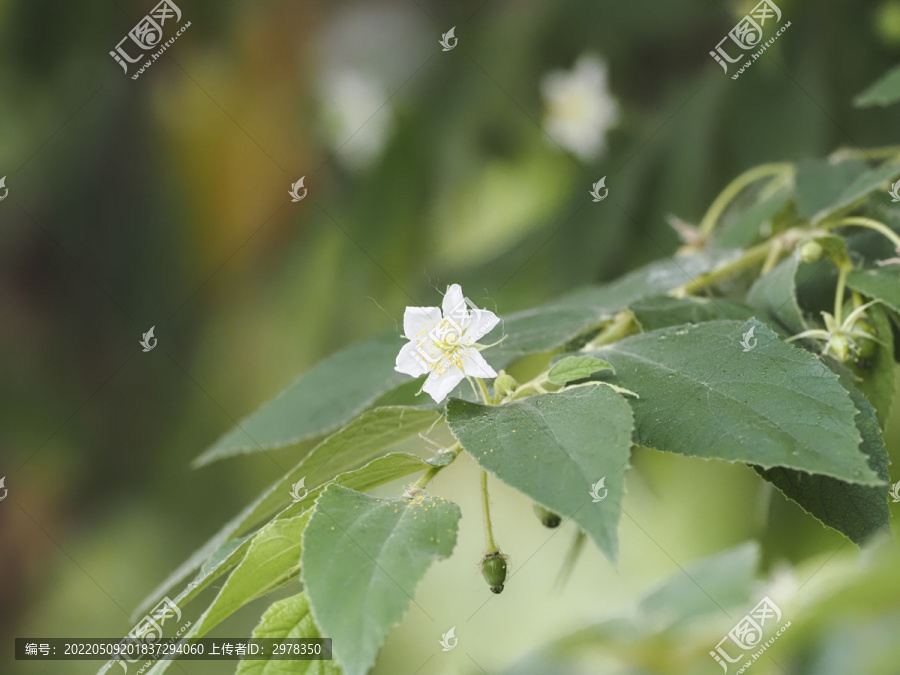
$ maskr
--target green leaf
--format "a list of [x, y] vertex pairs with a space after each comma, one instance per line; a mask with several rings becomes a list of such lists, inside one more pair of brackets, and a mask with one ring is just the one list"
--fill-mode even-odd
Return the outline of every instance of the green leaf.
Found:
[[391, 334], [354, 345], [331, 356], [300, 376], [292, 385], [243, 421], [195, 460], [195, 466], [202, 466], [226, 457], [288, 446], [331, 431], [364, 409], [380, 395], [407, 380], [408, 376], [394, 371], [395, 358], [402, 344], [401, 338]]
[[562, 386], [573, 381], [590, 377], [593, 373], [604, 370], [613, 370], [609, 363], [593, 357], [582, 357], [568, 356], [555, 363], [548, 373], [548, 379], [551, 383]]
[[[249, 544], [242, 559], [227, 580], [212, 603], [181, 637], [186, 638], [201, 637], [220, 622], [249, 602], [287, 583], [299, 574], [301, 557], [302, 535], [310, 519], [311, 511], [293, 518], [273, 521], [261, 529]], [[151, 669], [148, 675], [159, 675], [168, 669], [173, 660], [161, 660]]]
[[[757, 322], [715, 321], [693, 326], [672, 327], [634, 336], [593, 351], [593, 355], [607, 360], [616, 368], [616, 382], [640, 395], [640, 399], [630, 400], [636, 419], [635, 443], [658, 449], [688, 455], [758, 464], [766, 468], [781, 466], [869, 485], [881, 482], [859, 450], [861, 438], [854, 421], [856, 408], [837, 378], [815, 355], [780, 341], [772, 330]], [[756, 345], [748, 352], [740, 344], [752, 327], [756, 335], [747, 343]]]
[[710, 298], [691, 296], [676, 298], [669, 296], [660, 296], [640, 300], [630, 306], [631, 310], [644, 332], [655, 330], [660, 328], [688, 323], [699, 323], [722, 319], [745, 320], [759, 313], [743, 305], [721, 298]]
[[840, 192], [834, 202], [814, 217], [814, 222], [820, 221], [832, 212], [848, 206], [865, 197], [874, 191], [882, 188], [885, 182], [892, 181], [900, 174], [900, 160], [894, 159], [885, 162], [879, 166], [868, 170], [856, 178], [853, 182]]
[[863, 440], [861, 450], [868, 459], [868, 464], [885, 485], [871, 486], [851, 484], [825, 476], [813, 475], [782, 468], [765, 470], [755, 467], [758, 472], [788, 497], [825, 525], [839, 531], [855, 543], [860, 544], [881, 530], [890, 531], [890, 513], [888, 505], [889, 483], [888, 469], [889, 459], [882, 439], [874, 409], [860, 392], [851, 384], [849, 376], [843, 375], [841, 380], [847, 389], [858, 411], [856, 423]]
[[829, 210], [838, 201], [837, 196], [844, 192], [859, 177], [867, 171], [866, 165], [858, 160], [851, 159], [837, 163], [819, 160], [804, 160], [797, 165], [796, 181], [797, 185], [795, 203], [798, 218], [806, 220], [811, 219], [818, 214]]
[[379, 499], [332, 484], [319, 497], [304, 538], [302, 579], [306, 587], [314, 617], [323, 634], [333, 638], [334, 655], [348, 675], [364, 675], [373, 664], [378, 651], [391, 627], [402, 619], [414, 594], [416, 586], [433, 560], [448, 557], [455, 546], [458, 520], [461, 514], [458, 506], [442, 498], [424, 495], [411, 499]]
[[852, 270], [847, 277], [847, 285], [852, 289], [871, 299], [879, 299], [894, 312], [900, 315], [900, 267], [891, 265], [879, 268], [866, 270]]
[[[265, 612], [252, 634], [254, 639], [319, 638], [323, 637], [311, 614], [306, 593], [298, 594], [275, 602]], [[240, 661], [235, 675], [341, 675], [341, 670], [333, 660], [281, 660], [256, 659]]]
[[900, 101], [900, 65], [889, 71], [857, 96], [854, 100], [854, 106], [862, 108], [876, 106], [886, 106]]
[[[555, 394], [537, 395], [502, 405], [488, 406], [457, 400], [449, 401], [447, 416], [450, 429], [470, 455], [486, 470], [544, 507], [579, 524], [611, 561], [617, 557], [617, 527], [624, 490], [624, 475], [630, 452], [633, 421], [628, 403], [619, 395], [599, 383], [572, 387]], [[591, 494], [592, 485], [605, 478], [597, 493], [608, 490], [608, 501], [594, 503]]]
[[880, 305], [874, 305], [866, 310], [868, 321], [877, 334], [877, 341], [874, 354], [870, 358], [862, 359], [848, 364], [853, 373], [859, 378], [855, 385], [865, 396], [874, 408], [881, 428], [885, 427], [894, 397], [895, 379], [894, 344], [894, 336], [887, 309]]
[[743, 248], [748, 246], [760, 237], [763, 225], [769, 222], [783, 209], [789, 204], [794, 194], [793, 186], [784, 186], [776, 191], [763, 197], [757, 202], [733, 216], [729, 214], [715, 230], [714, 241], [717, 246], [724, 248]]
[[807, 329], [803, 313], [798, 303], [796, 278], [800, 262], [796, 255], [790, 255], [777, 264], [773, 269], [756, 280], [747, 295], [747, 301], [750, 305], [778, 321], [791, 336]]
[[348, 424], [322, 441], [305, 457], [284, 476], [269, 487], [265, 493], [258, 498], [236, 529], [240, 530], [271, 514], [278, 508], [291, 501], [290, 491], [293, 484], [303, 478], [308, 489], [326, 482], [335, 476], [360, 467], [396, 444], [433, 425], [440, 415], [436, 411], [411, 407], [386, 407], [366, 411]]
[[[208, 542], [150, 595], [134, 613], [140, 616], [178, 582], [203, 563], [197, 575], [174, 600], [180, 606], [185, 606], [214, 581], [236, 565], [246, 553], [253, 535], [229, 540], [249, 514], [259, 504], [257, 500], [228, 523]], [[360, 468], [337, 476], [335, 482], [355, 490], [364, 491], [380, 486], [411, 474], [431, 468], [431, 464], [415, 456], [403, 453], [394, 453], [375, 460]], [[326, 485], [320, 485], [310, 491], [306, 498], [290, 505], [278, 514], [277, 519], [291, 518], [308, 510]], [[445, 462], [453, 461], [451, 457], [446, 456]]]

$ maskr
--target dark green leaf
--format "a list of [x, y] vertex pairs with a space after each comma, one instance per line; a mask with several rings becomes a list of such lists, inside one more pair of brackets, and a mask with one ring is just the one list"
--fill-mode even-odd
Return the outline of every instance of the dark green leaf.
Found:
[[722, 319], [745, 320], [759, 313], [743, 305], [721, 298], [709, 298], [690, 296], [683, 298], [676, 298], [669, 296], [660, 296], [640, 300], [629, 307], [644, 331], [648, 332], [660, 328], [688, 323], [698, 323]]
[[889, 71], [857, 96], [854, 100], [854, 106], [862, 108], [876, 106], [886, 106], [900, 101], [900, 65]]
[[[624, 476], [630, 452], [633, 421], [629, 406], [619, 394], [599, 383], [572, 387], [555, 394], [533, 396], [504, 405], [488, 406], [452, 399], [447, 412], [449, 427], [465, 449], [482, 467], [544, 507], [579, 524], [612, 561], [618, 553], [616, 531], [624, 489]], [[608, 496], [609, 501], [594, 502], [590, 491], [601, 479], [605, 480], [595, 494]]]

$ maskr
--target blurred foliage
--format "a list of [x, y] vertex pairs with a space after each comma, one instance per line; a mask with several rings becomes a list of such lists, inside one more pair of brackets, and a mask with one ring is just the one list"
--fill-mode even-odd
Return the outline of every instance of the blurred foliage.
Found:
[[[186, 468], [198, 451], [327, 353], [371, 334], [396, 328], [405, 304], [420, 304], [451, 281], [473, 290], [473, 300], [507, 311], [534, 304], [582, 283], [612, 278], [640, 263], [673, 253], [678, 240], [665, 222], [669, 213], [694, 223], [729, 179], [755, 163], [821, 157], [841, 146], [864, 147], [900, 142], [895, 108], [853, 109], [851, 100], [896, 63], [900, 46], [900, 3], [890, 0], [778, 3], [793, 26], [746, 75], [732, 82], [707, 53], [755, 2], [486, 1], [179, 3], [192, 26], [144, 76], [132, 82], [107, 54], [153, 2], [72, 3], [0, 0], [0, 170], [10, 191], [0, 208], [0, 457], [10, 497], [0, 504], [0, 661], [7, 662], [14, 635], [123, 635], [132, 624], [128, 614], [162, 577], [281, 470], [266, 458], [236, 459], [191, 473]], [[824, 559], [844, 542], [777, 496], [762, 524], [753, 508], [756, 479], [730, 466], [640, 457], [634, 471], [647, 485], [629, 495], [634, 522], [654, 524], [649, 541], [638, 527], [622, 526], [623, 557], [618, 573], [599, 557], [585, 556], [565, 591], [548, 592], [559, 551], [550, 546], [530, 559], [545, 538], [526, 501], [501, 492], [511, 564], [524, 572], [460, 639], [486, 670], [498, 670], [547, 637], [597, 620], [598, 606], [632, 607], [647, 579], [673, 573], [677, 565], [755, 536], [762, 542], [763, 565]], [[602, 55], [621, 114], [604, 155], [587, 165], [564, 153], [541, 133], [540, 79], [549, 71], [568, 68], [586, 51]], [[830, 673], [837, 663], [854, 663], [855, 672], [891, 672], [852, 661], [868, 640], [889, 657], [898, 617], [880, 603], [889, 595], [847, 593], [831, 602], [826, 619], [796, 628], [778, 649], [806, 650], [793, 673]], [[358, 70], [378, 80], [386, 105], [368, 103], [384, 138], [380, 152], [357, 162], [352, 138], [342, 137], [327, 87], [333, 68]], [[485, 591], [476, 578], [452, 576], [446, 562], [430, 572], [419, 591], [435, 604], [467, 611]], [[406, 619], [387, 644], [377, 672], [402, 672], [431, 653], [432, 633]], [[445, 484], [463, 508], [464, 522], [477, 522], [477, 502], [468, 485]], [[592, 205], [586, 191], [605, 174], [612, 199]], [[454, 52], [440, 53], [436, 39], [453, 24], [460, 42]], [[310, 198], [292, 205], [284, 193], [303, 174]], [[220, 634], [246, 634], [260, 612], [252, 607], [243, 623], [227, 623]], [[143, 355], [136, 341], [154, 324], [160, 347]], [[476, 560], [478, 543], [461, 540], [454, 558]], [[184, 672], [221, 672], [215, 663], [194, 662]], [[66, 673], [94, 672], [90, 662], [69, 662]], [[59, 669], [15, 665], [15, 672], [48, 673]], [[888, 450], [897, 461], [896, 433], [889, 429]]]

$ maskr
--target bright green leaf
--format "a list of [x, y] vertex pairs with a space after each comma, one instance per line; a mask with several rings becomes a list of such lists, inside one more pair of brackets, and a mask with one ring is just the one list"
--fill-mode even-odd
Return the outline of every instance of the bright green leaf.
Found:
[[[861, 438], [855, 424], [856, 408], [837, 378], [814, 354], [782, 342], [769, 328], [757, 322], [715, 321], [693, 326], [672, 327], [634, 336], [593, 351], [594, 356], [608, 360], [617, 369], [614, 381], [640, 394], [640, 399], [630, 400], [636, 419], [635, 443], [681, 454], [757, 464], [767, 468], [780, 466], [870, 485], [880, 483], [879, 476], [868, 467], [864, 453], [859, 452]], [[741, 340], [753, 347], [745, 352]]]
[[[633, 421], [630, 408], [621, 396], [600, 384], [589, 384], [569, 388], [558, 393], [533, 396], [499, 406], [488, 406], [452, 399], [447, 412], [450, 429], [467, 451], [482, 467], [544, 507], [579, 524], [612, 561], [617, 557], [617, 527], [624, 490], [624, 475], [629, 458]], [[591, 494], [593, 486], [604, 480], [595, 493], [604, 500], [595, 503]]]
[[363, 675], [372, 666], [390, 628], [401, 620], [413, 598], [416, 586], [433, 560], [449, 557], [454, 547], [460, 511], [458, 506], [442, 498], [424, 495], [412, 499], [379, 499], [332, 484], [320, 495], [304, 539], [302, 578], [306, 587], [315, 620], [324, 635], [332, 638], [334, 655], [348, 675]]
[[[275, 602], [265, 612], [252, 634], [253, 639], [270, 639], [319, 638], [323, 637], [315, 623], [309, 608], [309, 600], [304, 592]], [[341, 671], [334, 660], [279, 660], [256, 659], [241, 661], [234, 675], [341, 675]]]
[[573, 381], [590, 377], [593, 373], [604, 370], [612, 370], [609, 363], [593, 357], [582, 357], [568, 356], [555, 363], [548, 373], [548, 379], [551, 383], [562, 386]]

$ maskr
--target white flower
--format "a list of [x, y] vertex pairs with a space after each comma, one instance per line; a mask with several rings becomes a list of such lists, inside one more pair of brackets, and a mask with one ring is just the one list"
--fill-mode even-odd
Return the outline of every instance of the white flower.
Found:
[[606, 65], [596, 55], [586, 54], [580, 57], [571, 71], [553, 71], [544, 77], [541, 84], [541, 90], [547, 109], [544, 122], [546, 132], [560, 146], [574, 153], [584, 160], [595, 159], [605, 147], [605, 133], [618, 121], [618, 104], [608, 91]]
[[492, 378], [498, 376], [480, 354], [475, 342], [495, 328], [500, 319], [492, 312], [475, 307], [468, 302], [457, 283], [448, 288], [441, 307], [407, 307], [404, 316], [404, 333], [409, 342], [402, 348], [397, 356], [395, 370], [416, 377], [429, 374], [422, 389], [437, 402], [441, 402], [464, 377]]

